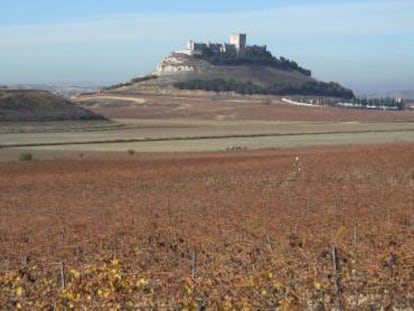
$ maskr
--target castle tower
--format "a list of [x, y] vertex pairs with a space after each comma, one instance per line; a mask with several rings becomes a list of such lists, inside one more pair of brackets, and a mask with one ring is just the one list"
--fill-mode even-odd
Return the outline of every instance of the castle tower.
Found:
[[191, 40], [187, 42], [187, 49], [191, 51], [194, 51], [195, 49], [195, 44], [193, 40]]
[[246, 48], [247, 39], [247, 35], [246, 34], [238, 33], [236, 34], [232, 34], [230, 38], [230, 44], [234, 45], [237, 50], [238, 51], [239, 51]]

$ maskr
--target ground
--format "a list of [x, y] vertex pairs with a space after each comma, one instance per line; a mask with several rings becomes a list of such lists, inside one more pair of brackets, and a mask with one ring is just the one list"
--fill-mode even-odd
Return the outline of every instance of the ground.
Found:
[[80, 120], [103, 120], [102, 116], [91, 112], [77, 105], [75, 105], [64, 97], [53, 94], [47, 91], [37, 90], [7, 89], [0, 89], [0, 122], [40, 121], [47, 122], [45, 121]]
[[[346, 310], [413, 309], [414, 259], [414, 135], [413, 114], [408, 112], [374, 112], [325, 108], [296, 107], [280, 103], [276, 98], [214, 98], [213, 103], [204, 95], [193, 99], [177, 98], [176, 110], [165, 104], [174, 98], [167, 96], [129, 99], [114, 110], [120, 98], [114, 97], [103, 103], [89, 97], [88, 107], [110, 117], [124, 117], [112, 122], [4, 123], [0, 126], [0, 305], [6, 309], [106, 309], [133, 310], [145, 308], [164, 310], [198, 309], [239, 310], [324, 310], [339, 306]], [[35, 158], [31, 161], [18, 162], [19, 154], [30, 151]]]
[[414, 142], [414, 112], [392, 112], [353, 110], [323, 107], [299, 107], [281, 102], [279, 97], [254, 96], [250, 97], [201, 93], [191, 97], [184, 91], [171, 95], [139, 95], [97, 94], [78, 97], [78, 102], [91, 110], [99, 113], [114, 121], [42, 123], [1, 123], [0, 128], [0, 160], [16, 160], [22, 152], [30, 152], [37, 158], [49, 158], [66, 156], [126, 153], [129, 149], [140, 153], [165, 152], [187, 152], [224, 151], [230, 149], [240, 149], [287, 148], [318, 145], [405, 142]]
[[249, 96], [219, 95], [214, 93], [202, 92], [175, 91], [168, 95], [139, 94], [139, 95], [112, 94], [107, 93], [77, 97], [77, 101], [94, 111], [110, 118], [121, 119], [154, 119], [217, 120], [237, 120], [288, 121], [322, 122], [327, 121], [339, 122], [344, 121], [371, 121], [414, 120], [414, 111], [392, 112], [344, 109], [323, 107], [299, 107], [283, 103], [280, 97], [274, 96]]
[[[0, 278], [1, 304], [9, 306], [19, 303], [27, 309], [37, 303], [42, 306], [86, 305], [97, 310], [104, 305], [123, 308], [153, 304], [159, 308], [175, 308], [204, 304], [212, 308], [269, 308], [273, 307], [300, 308], [333, 307], [336, 301], [331, 252], [333, 244], [337, 247], [341, 288], [339, 293], [340, 303], [348, 309], [371, 308], [388, 305], [407, 310], [413, 307], [412, 287], [414, 275], [413, 249], [414, 235], [413, 223], [414, 179], [413, 144], [390, 144], [386, 145], [329, 147], [226, 153], [151, 155], [123, 155], [119, 158], [85, 158], [39, 161], [24, 163], [0, 163], [1, 178], [0, 183]], [[59, 264], [62, 259], [67, 267], [67, 291], [60, 290]], [[194, 253], [197, 264], [192, 269]]]

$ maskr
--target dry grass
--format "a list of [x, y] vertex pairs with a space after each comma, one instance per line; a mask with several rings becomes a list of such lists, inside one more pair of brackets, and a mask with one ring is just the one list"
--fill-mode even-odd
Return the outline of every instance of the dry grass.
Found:
[[[40, 155], [45, 152], [57, 154], [79, 152], [125, 152], [129, 149], [133, 149], [139, 152], [172, 152], [217, 151], [225, 150], [230, 146], [241, 146], [249, 149], [272, 148], [285, 148], [309, 146], [340, 144], [356, 144], [398, 142], [414, 142], [414, 123], [410, 122], [280, 122], [258, 121], [207, 121], [185, 120], [122, 120], [118, 123], [85, 128], [68, 127], [65, 132], [64, 126], [55, 123], [47, 126], [43, 125], [27, 125], [21, 133], [11, 127], [0, 137], [0, 147], [7, 147], [0, 155], [0, 160], [11, 159], [8, 155], [14, 150], [14, 154], [27, 151], [30, 146], [30, 151]], [[11, 149], [11, 147], [22, 147], [22, 149]]]

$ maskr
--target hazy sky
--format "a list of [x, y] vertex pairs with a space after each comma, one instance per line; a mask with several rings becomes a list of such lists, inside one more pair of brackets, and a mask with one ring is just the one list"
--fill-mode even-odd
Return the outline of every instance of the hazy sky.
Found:
[[1, 0], [0, 13], [0, 84], [25, 83], [35, 83], [104, 85], [123, 81], [152, 71], [163, 56], [176, 49], [181, 49], [190, 38], [199, 41], [225, 41], [232, 32], [246, 32], [250, 44], [265, 44], [277, 56], [285, 56], [312, 70], [316, 78], [336, 81], [358, 90], [395, 90], [414, 89], [414, 0], [367, 0], [363, 1], [261, 0], [211, 0], [207, 1], [185, 0], [58, 0]]

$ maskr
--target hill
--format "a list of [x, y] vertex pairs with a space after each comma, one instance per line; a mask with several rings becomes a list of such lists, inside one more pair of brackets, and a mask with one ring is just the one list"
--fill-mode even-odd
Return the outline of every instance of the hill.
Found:
[[265, 46], [246, 46], [237, 48], [230, 44], [213, 44], [195, 43], [190, 41], [187, 49], [171, 53], [161, 61], [154, 73], [106, 88], [107, 91], [128, 94], [147, 92], [157, 93], [170, 92], [181, 90], [201, 90], [219, 92], [232, 92], [240, 94], [291, 95], [303, 95], [336, 97], [349, 99], [354, 97], [353, 91], [333, 82], [324, 82], [313, 78], [310, 70], [303, 68], [295, 62], [283, 57], [277, 58], [270, 53]]
[[67, 121], [90, 120], [105, 120], [105, 118], [95, 113], [78, 106], [68, 100], [47, 91], [33, 90], [17, 90], [1, 88], [0, 91], [0, 121]]

